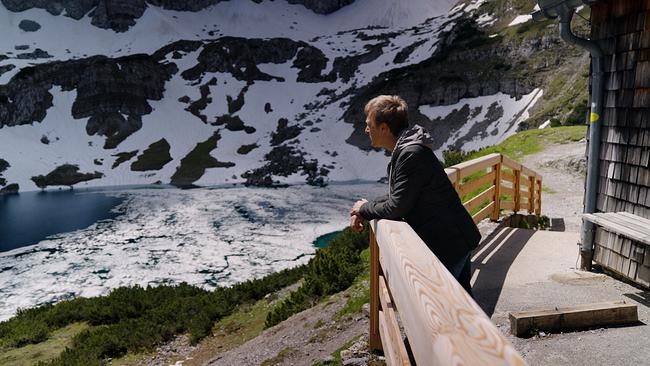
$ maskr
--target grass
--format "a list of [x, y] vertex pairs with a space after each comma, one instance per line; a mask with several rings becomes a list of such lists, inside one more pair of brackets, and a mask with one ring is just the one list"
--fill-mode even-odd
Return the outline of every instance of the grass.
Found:
[[509, 157], [519, 162], [524, 156], [543, 151], [545, 146], [579, 141], [586, 137], [587, 126], [567, 126], [565, 127], [558, 127], [523, 131], [511, 136], [498, 145], [492, 146], [472, 153], [467, 156], [466, 160], [475, 159], [493, 153], [500, 153]]
[[355, 280], [351, 287], [349, 289], [350, 296], [345, 306], [337, 312], [336, 319], [340, 319], [349, 314], [356, 314], [361, 313], [363, 304], [370, 302], [369, 283], [370, 278], [369, 274], [370, 258], [370, 249], [365, 249], [359, 254], [364, 268], [360, 275]]
[[542, 186], [542, 192], [549, 194], [554, 194], [558, 193], [556, 191], [552, 189], [547, 186]]
[[7, 347], [0, 350], [0, 365], [11, 366], [25, 366], [32, 365], [52, 359], [57, 356], [65, 349], [72, 346], [73, 338], [84, 331], [91, 328], [87, 323], [74, 323], [52, 332], [46, 341], [36, 344], [31, 344], [18, 348]]

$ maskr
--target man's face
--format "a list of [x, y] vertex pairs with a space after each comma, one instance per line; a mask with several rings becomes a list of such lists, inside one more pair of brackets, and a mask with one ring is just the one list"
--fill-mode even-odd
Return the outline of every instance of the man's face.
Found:
[[381, 123], [378, 124], [371, 115], [366, 116], [366, 124], [365, 133], [368, 134], [371, 141], [371, 146], [377, 148], [382, 147], [384, 134], [387, 127], [385, 124]]

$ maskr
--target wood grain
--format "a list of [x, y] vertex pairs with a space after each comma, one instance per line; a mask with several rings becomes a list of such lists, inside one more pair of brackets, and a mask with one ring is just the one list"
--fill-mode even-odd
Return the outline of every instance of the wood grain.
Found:
[[638, 315], [637, 306], [628, 302], [622, 301], [611, 301], [602, 303], [588, 304], [566, 307], [558, 307], [550, 309], [542, 309], [514, 312], [509, 314], [512, 335], [521, 336], [526, 336], [537, 330], [544, 331], [555, 331], [579, 329], [589, 327], [606, 326], [628, 324], [633, 323], [638, 321]]
[[404, 222], [381, 220], [372, 220], [371, 226], [376, 235], [380, 256], [380, 262], [393, 298], [408, 337], [415, 360], [420, 365], [525, 365], [524, 360], [497, 329], [474, 301], [462, 288], [411, 228]]

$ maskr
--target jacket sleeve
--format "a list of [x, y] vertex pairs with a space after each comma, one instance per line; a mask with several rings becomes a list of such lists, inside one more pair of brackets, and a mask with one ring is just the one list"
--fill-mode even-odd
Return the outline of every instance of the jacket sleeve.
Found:
[[400, 220], [406, 216], [408, 212], [412, 210], [420, 195], [423, 188], [428, 182], [430, 178], [430, 169], [425, 169], [426, 159], [426, 155], [421, 153], [423, 148], [419, 146], [415, 148], [408, 148], [401, 152], [395, 165], [394, 176], [393, 183], [388, 198], [384, 201], [373, 200], [368, 202], [361, 207], [359, 211], [360, 215], [366, 220], [379, 219]]

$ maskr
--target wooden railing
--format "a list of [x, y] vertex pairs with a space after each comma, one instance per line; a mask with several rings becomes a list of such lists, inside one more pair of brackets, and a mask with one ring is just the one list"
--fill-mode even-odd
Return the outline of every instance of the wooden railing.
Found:
[[[371, 223], [370, 242], [371, 255], [370, 282], [370, 348], [383, 349], [388, 365], [411, 365], [397, 320], [399, 316], [410, 346], [411, 354], [418, 365], [526, 365], [525, 361], [510, 344], [481, 309], [406, 222], [373, 219]], [[477, 222], [487, 217], [497, 220], [502, 209], [517, 212], [522, 209], [539, 215], [541, 208], [541, 177], [533, 171], [500, 154], [492, 154], [484, 157], [456, 165], [446, 170], [448, 176], [461, 197], [472, 197], [463, 204]]]
[[476, 224], [489, 216], [492, 220], [497, 220], [502, 210], [511, 211], [515, 213], [524, 210], [531, 214], [541, 215], [542, 177], [538, 173], [503, 155], [496, 153], [458, 164], [445, 169], [447, 175], [461, 198], [470, 196], [470, 199], [463, 203], [466, 209], [472, 216]]

